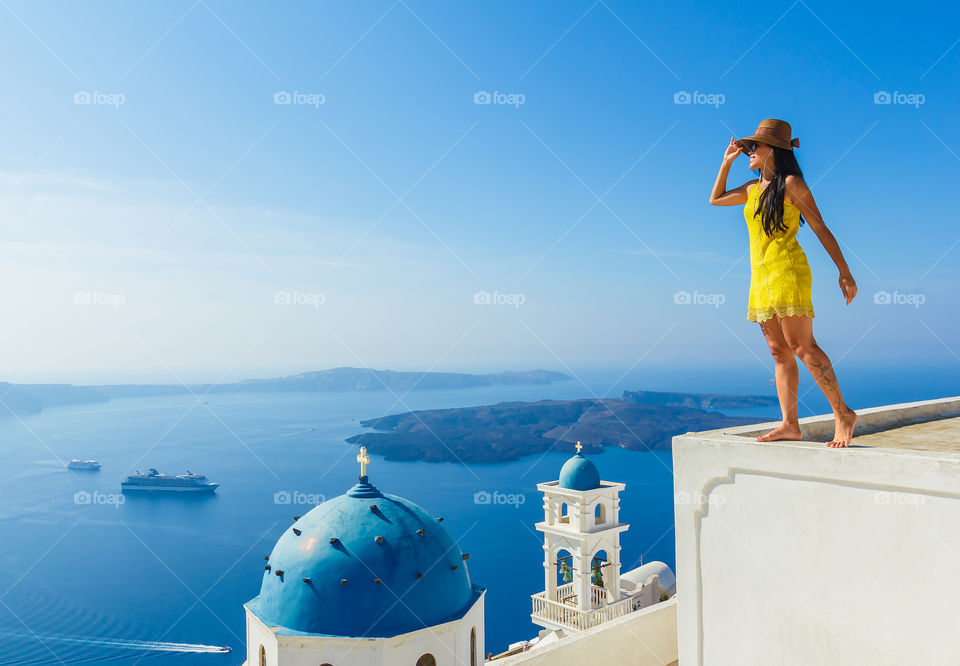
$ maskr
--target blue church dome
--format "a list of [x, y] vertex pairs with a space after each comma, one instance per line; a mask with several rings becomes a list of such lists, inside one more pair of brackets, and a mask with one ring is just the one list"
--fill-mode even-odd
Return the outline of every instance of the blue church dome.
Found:
[[312, 508], [281, 536], [269, 557], [259, 595], [247, 605], [267, 626], [281, 626], [295, 632], [353, 637], [388, 637], [421, 629], [460, 617], [472, 605], [474, 591], [464, 564], [462, 551], [441, 523], [417, 505], [397, 496], [381, 493], [364, 474], [349, 492]]
[[559, 477], [559, 487], [582, 491], [599, 488], [601, 484], [600, 474], [594, 463], [578, 452], [564, 463], [561, 469]]

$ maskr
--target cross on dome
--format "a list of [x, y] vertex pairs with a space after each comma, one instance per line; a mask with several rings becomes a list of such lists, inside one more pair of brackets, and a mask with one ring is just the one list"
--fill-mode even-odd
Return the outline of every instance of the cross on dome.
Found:
[[581, 441], [577, 441], [576, 447], [577, 453], [580, 453], [581, 449], [582, 451], [582, 446], [580, 442]]
[[366, 476], [366, 465], [370, 462], [370, 458], [367, 455], [367, 450], [365, 446], [361, 446], [359, 455], [358, 453], [356, 459], [361, 465], [361, 476]]

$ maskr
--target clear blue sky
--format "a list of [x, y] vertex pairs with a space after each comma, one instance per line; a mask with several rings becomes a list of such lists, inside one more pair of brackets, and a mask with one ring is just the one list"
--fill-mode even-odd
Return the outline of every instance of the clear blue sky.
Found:
[[[807, 226], [798, 235], [814, 272], [815, 333], [827, 352], [848, 362], [959, 364], [960, 236], [954, 186], [960, 173], [958, 8], [933, 1], [865, 6], [831, 2], [714, 3], [552, 2], [357, 2], [237, 3], [215, 0], [155, 2], [4, 2], [0, 7], [0, 51], [4, 120], [0, 129], [0, 306], [6, 381], [210, 381], [344, 365], [445, 370], [608, 367], [754, 364], [768, 355], [757, 325], [745, 321], [749, 271], [742, 208], [709, 206], [706, 202], [727, 140], [750, 133], [762, 117], [786, 118], [802, 143], [796, 154], [827, 223], [841, 243], [861, 291], [851, 307], [842, 304], [835, 267]], [[675, 304], [679, 291], [722, 298], [720, 306]], [[730, 175], [731, 188], [754, 176], [738, 161]], [[720, 104], [674, 103], [680, 91]], [[507, 303], [475, 303], [478, 291]], [[475, 104], [477, 92], [496, 94], [490, 104]], [[880, 91], [890, 93], [891, 104], [874, 103]], [[274, 102], [285, 91], [292, 103]]]

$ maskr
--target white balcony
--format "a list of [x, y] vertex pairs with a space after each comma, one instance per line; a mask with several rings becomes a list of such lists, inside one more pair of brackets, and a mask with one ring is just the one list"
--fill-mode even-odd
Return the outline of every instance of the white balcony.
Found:
[[548, 599], [545, 591], [532, 595], [533, 610], [531, 614], [534, 623], [550, 628], [572, 631], [583, 631], [599, 625], [610, 620], [621, 617], [641, 607], [644, 594], [640, 593], [609, 602], [610, 595], [605, 588], [591, 585], [591, 609], [585, 610], [579, 609], [577, 595], [572, 582], [558, 587], [552, 599]]

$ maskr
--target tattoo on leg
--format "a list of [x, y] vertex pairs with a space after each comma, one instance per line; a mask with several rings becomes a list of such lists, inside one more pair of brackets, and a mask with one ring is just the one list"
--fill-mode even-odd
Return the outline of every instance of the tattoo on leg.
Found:
[[838, 383], [834, 372], [831, 365], [818, 360], [812, 360], [810, 363], [811, 366], [819, 371], [819, 378], [832, 387], [836, 387]]

